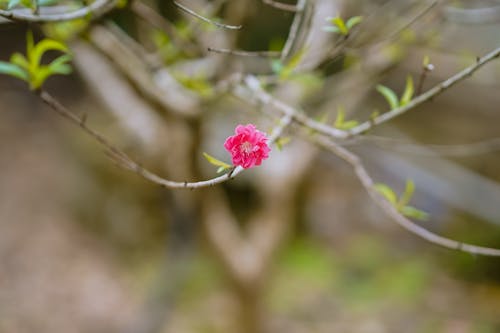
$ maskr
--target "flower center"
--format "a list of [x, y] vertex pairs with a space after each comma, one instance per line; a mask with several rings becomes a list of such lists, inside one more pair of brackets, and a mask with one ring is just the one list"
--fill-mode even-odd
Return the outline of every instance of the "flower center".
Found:
[[242, 153], [250, 154], [252, 152], [253, 146], [250, 142], [246, 141], [247, 142], [242, 143], [240, 149]]

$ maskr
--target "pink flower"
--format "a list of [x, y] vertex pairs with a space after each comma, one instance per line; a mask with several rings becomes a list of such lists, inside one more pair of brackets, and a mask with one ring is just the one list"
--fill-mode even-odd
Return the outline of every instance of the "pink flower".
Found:
[[268, 158], [268, 155], [271, 149], [268, 147], [267, 140], [266, 134], [256, 129], [256, 128], [253, 124], [244, 125], [238, 125], [235, 130], [235, 135], [228, 137], [223, 146], [228, 150], [232, 157], [232, 163], [237, 166], [241, 166], [245, 169], [260, 165], [264, 159]]

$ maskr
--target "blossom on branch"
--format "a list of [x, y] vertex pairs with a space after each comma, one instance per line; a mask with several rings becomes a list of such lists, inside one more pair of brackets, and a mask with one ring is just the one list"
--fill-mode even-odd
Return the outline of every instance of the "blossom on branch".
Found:
[[260, 165], [264, 159], [268, 158], [269, 152], [271, 150], [267, 143], [267, 139], [266, 134], [256, 129], [256, 127], [252, 124], [245, 125], [238, 125], [235, 130], [235, 135], [228, 137], [223, 146], [228, 150], [232, 157], [232, 163], [236, 166], [241, 166], [245, 169]]

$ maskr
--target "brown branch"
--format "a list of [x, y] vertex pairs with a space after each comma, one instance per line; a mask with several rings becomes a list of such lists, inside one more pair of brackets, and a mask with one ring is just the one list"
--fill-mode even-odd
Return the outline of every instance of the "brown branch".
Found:
[[476, 255], [493, 256], [500, 256], [500, 249], [491, 248], [474, 245], [453, 240], [436, 234], [420, 226], [404, 216], [389, 202], [382, 197], [374, 188], [374, 182], [362, 163], [359, 157], [326, 137], [322, 136], [315, 136], [312, 140], [322, 147], [334, 153], [352, 166], [357, 176], [366, 190], [374, 201], [391, 219], [410, 232], [432, 243], [448, 249], [456, 250]]
[[240, 25], [237, 26], [224, 24], [211, 20], [199, 14], [175, 1], [173, 1], [174, 5], [176, 6], [183, 11], [201, 20], [214, 25], [220, 28], [235, 30], [241, 29], [242, 26]]
[[218, 48], [208, 47], [207, 50], [211, 52], [227, 54], [238, 56], [257, 57], [279, 57], [281, 53], [282, 52], [270, 51], [244, 51], [240, 50], [222, 49]]
[[[347, 139], [363, 133], [378, 125], [386, 122], [409, 111], [439, 95], [461, 81], [466, 79], [483, 66], [496, 58], [500, 57], [500, 46], [484, 56], [477, 59], [475, 63], [435, 86], [412, 100], [406, 105], [399, 107], [363, 123], [347, 131], [338, 129], [315, 120], [291, 106], [277, 99], [262, 89], [258, 78], [249, 74], [244, 80], [244, 85], [239, 86], [240, 90], [236, 89], [233, 92], [237, 95], [243, 96], [247, 99], [254, 103], [261, 103], [267, 105], [271, 105], [282, 113], [292, 116], [295, 121], [317, 132], [335, 139]], [[241, 90], [246, 88], [250, 92], [246, 92]]]
[[394, 109], [375, 118], [365, 122], [357, 126], [349, 131], [347, 137], [351, 137], [365, 132], [373, 127], [386, 122], [420, 105], [445, 91], [461, 81], [469, 77], [480, 68], [489, 62], [499, 57], [500, 57], [500, 47], [498, 47], [482, 57], [477, 58], [477, 61], [473, 64], [444, 81], [435, 86], [412, 100], [407, 104], [401, 107]]
[[[212, 186], [226, 181], [232, 179], [244, 170], [242, 167], [234, 167], [226, 173], [218, 177], [207, 180], [195, 182], [182, 182], [167, 180], [146, 169], [109, 141], [102, 135], [88, 126], [84, 117], [80, 118], [71, 112], [48, 93], [44, 91], [39, 91], [38, 94], [44, 103], [50, 107], [50, 109], [79, 127], [87, 134], [104, 147], [106, 152], [113, 160], [119, 166], [127, 170], [131, 171], [152, 182], [163, 187], [169, 188], [180, 189], [186, 188], [193, 189]], [[274, 129], [269, 137], [269, 144], [274, 143], [281, 135], [284, 130], [291, 122], [291, 117], [284, 116], [279, 123]]]

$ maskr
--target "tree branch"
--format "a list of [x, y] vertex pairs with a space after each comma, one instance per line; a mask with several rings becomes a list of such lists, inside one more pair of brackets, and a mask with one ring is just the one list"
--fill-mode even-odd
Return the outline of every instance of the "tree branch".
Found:
[[475, 63], [469, 66], [448, 79], [440, 83], [424, 93], [416, 97], [404, 106], [392, 110], [357, 126], [348, 131], [338, 129], [310, 118], [307, 115], [291, 106], [277, 99], [262, 89], [258, 78], [252, 75], [246, 76], [241, 87], [250, 90], [250, 94], [237, 89], [233, 90], [235, 94], [262, 104], [271, 105], [282, 113], [291, 116], [293, 120], [311, 129], [329, 137], [337, 139], [347, 139], [363, 133], [376, 126], [386, 122], [430, 100], [450, 88], [454, 85], [467, 78], [483, 66], [496, 58], [500, 57], [500, 46], [484, 56], [477, 59]]
[[[87, 134], [97, 141], [100, 145], [104, 147], [106, 152], [120, 167], [133, 172], [150, 181], [163, 187], [170, 188], [181, 189], [186, 188], [193, 189], [212, 186], [226, 181], [232, 179], [244, 170], [241, 166], [235, 167], [223, 175], [207, 180], [195, 182], [182, 182], [167, 180], [146, 169], [136, 162], [124, 152], [111, 143], [102, 135], [86, 125], [85, 118], [80, 118], [72, 113], [47, 92], [39, 90], [38, 94], [42, 101], [50, 107], [50, 109], [79, 127]], [[285, 129], [291, 122], [291, 117], [285, 115], [273, 130], [268, 140], [269, 144], [273, 144], [282, 134]]]
[[362, 163], [359, 157], [326, 137], [322, 136], [316, 136], [312, 139], [317, 144], [333, 153], [351, 165], [363, 186], [374, 201], [391, 219], [410, 232], [432, 243], [448, 249], [456, 250], [476, 255], [495, 256], [500, 256], [500, 249], [491, 248], [474, 245], [453, 240], [436, 234], [418, 225], [398, 212], [396, 208], [389, 202], [382, 197], [374, 188], [374, 182]]
[[369, 121], [367, 121], [352, 129], [348, 132], [347, 137], [351, 137], [365, 132], [373, 127], [386, 122], [420, 105], [445, 91], [461, 81], [471, 76], [476, 71], [489, 62], [499, 57], [500, 57], [500, 46], [482, 57], [478, 58], [476, 62], [453, 76], [435, 86], [429, 90], [410, 101], [407, 105], [394, 109], [375, 118]]
[[69, 12], [49, 14], [43, 15], [45, 14], [28, 14], [18, 10], [9, 11], [0, 9], [0, 16], [15, 21], [20, 21], [37, 23], [56, 22], [69, 21], [90, 16], [94, 18], [101, 16], [115, 8], [118, 0], [97, 0], [85, 7]]
[[237, 26], [224, 24], [211, 20], [199, 14], [175, 1], [173, 1], [174, 5], [176, 6], [183, 11], [201, 20], [216, 26], [220, 28], [235, 30], [241, 29], [241, 25]]

